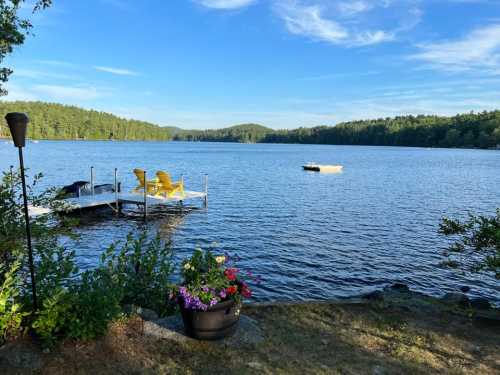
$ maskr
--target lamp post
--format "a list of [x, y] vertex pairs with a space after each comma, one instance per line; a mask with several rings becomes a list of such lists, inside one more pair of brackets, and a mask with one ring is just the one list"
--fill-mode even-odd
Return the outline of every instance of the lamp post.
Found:
[[30, 226], [28, 209], [27, 194], [24, 165], [23, 154], [22, 150], [25, 145], [27, 127], [29, 120], [28, 116], [23, 113], [8, 113], [5, 117], [9, 127], [15, 147], [17, 147], [19, 152], [19, 159], [23, 192], [24, 210], [26, 229], [27, 244], [28, 248], [29, 266], [30, 271], [33, 300], [33, 307], [36, 312], [37, 309], [37, 304], [36, 285], [34, 265]]

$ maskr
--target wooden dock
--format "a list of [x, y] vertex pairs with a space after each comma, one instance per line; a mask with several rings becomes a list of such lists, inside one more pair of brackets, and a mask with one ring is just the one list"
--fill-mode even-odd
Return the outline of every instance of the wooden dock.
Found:
[[[177, 193], [170, 197], [154, 195], [145, 195], [141, 193], [107, 193], [84, 196], [76, 198], [70, 198], [61, 200], [64, 204], [63, 211], [68, 212], [91, 208], [108, 207], [116, 208], [124, 204], [134, 204], [143, 207], [147, 213], [147, 208], [161, 205], [166, 206], [175, 203], [182, 203], [197, 200], [202, 200], [206, 207], [208, 196], [207, 192], [185, 191], [183, 195]], [[30, 216], [35, 217], [53, 212], [50, 208], [30, 206], [29, 211]]]
[[[208, 206], [208, 175], [204, 175], [203, 181], [204, 187], [204, 192], [190, 191], [184, 191], [183, 195], [179, 192], [168, 196], [157, 194], [147, 194], [144, 188], [138, 192], [120, 192], [121, 184], [118, 179], [118, 169], [114, 168], [114, 178], [113, 191], [101, 193], [95, 193], [95, 171], [93, 165], [90, 169], [90, 194], [80, 195], [80, 189], [78, 189], [77, 197], [61, 199], [62, 206], [59, 212], [70, 212], [85, 209], [104, 207], [109, 207], [118, 212], [120, 212], [122, 206], [128, 204], [133, 204], [142, 207], [145, 219], [146, 218], [149, 207], [160, 206], [168, 206], [173, 204], [182, 205], [186, 202], [197, 200], [202, 200], [206, 209]], [[51, 213], [53, 210], [47, 207], [29, 206], [28, 209], [30, 217], [35, 217]], [[147, 181], [146, 176], [146, 172], [144, 172], [144, 181]], [[183, 181], [183, 175], [180, 180]]]

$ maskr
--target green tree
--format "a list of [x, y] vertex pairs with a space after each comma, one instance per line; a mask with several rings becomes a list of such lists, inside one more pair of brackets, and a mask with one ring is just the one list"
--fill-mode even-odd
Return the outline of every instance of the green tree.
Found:
[[[0, 0], [0, 64], [2, 64], [6, 56], [12, 52], [15, 46], [21, 45], [24, 43], [26, 36], [30, 34], [32, 29], [32, 25], [29, 19], [24, 19], [19, 16], [19, 12], [22, 5], [27, 2], [23, 0]], [[0, 66], [0, 95], [6, 95], [7, 91], [3, 85], [6, 82], [13, 71], [7, 67]], [[49, 7], [53, 0], [37, 0], [34, 5], [33, 12]]]

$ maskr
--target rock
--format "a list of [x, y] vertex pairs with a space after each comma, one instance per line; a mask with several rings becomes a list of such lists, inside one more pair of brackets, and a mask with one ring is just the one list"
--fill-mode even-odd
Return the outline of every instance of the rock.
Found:
[[264, 365], [261, 363], [256, 361], [252, 361], [252, 362], [247, 363], [247, 366], [255, 370], [260, 370], [260, 371], [264, 370]]
[[139, 315], [142, 319], [147, 321], [151, 321], [159, 319], [159, 318], [158, 314], [154, 311], [150, 309], [146, 308], [144, 308], [130, 304], [127, 304], [123, 306], [123, 308], [124, 312], [128, 314], [135, 314]]
[[405, 284], [401, 283], [394, 283], [391, 287], [390, 285], [390, 289], [393, 290], [400, 292], [405, 292], [405, 293], [410, 291], [409, 287]]
[[186, 341], [194, 340], [185, 335], [184, 330], [183, 322], [181, 317], [177, 315], [164, 318], [153, 321], [148, 321], [144, 322], [143, 331], [145, 335], [150, 336], [157, 338], [163, 339], [167, 339], [179, 342], [188, 342]]
[[41, 356], [36, 348], [29, 344], [13, 342], [0, 347], [0, 364], [4, 364], [8, 366], [20, 369], [25, 369], [34, 372], [40, 369], [43, 364]]
[[[239, 348], [258, 345], [264, 341], [264, 336], [256, 320], [245, 315], [241, 315], [237, 330], [235, 334], [221, 340], [209, 342], [214, 345], [222, 345]], [[196, 341], [185, 334], [182, 319], [179, 315], [173, 316], [153, 321], [148, 321], [144, 322], [144, 334], [152, 337], [171, 340], [179, 342]]]
[[361, 298], [370, 300], [375, 301], [383, 301], [384, 299], [384, 293], [381, 291], [372, 291], [374, 292], [370, 292], [361, 296]]
[[386, 374], [386, 371], [380, 366], [374, 366], [372, 370], [372, 374], [375, 375], [381, 375]]
[[481, 310], [487, 310], [491, 308], [492, 307], [490, 301], [484, 298], [475, 298], [470, 300], [470, 306], [473, 308]]
[[468, 307], [471, 305], [467, 296], [461, 293], [456, 293], [452, 292], [454, 293], [447, 293], [442, 297], [442, 301], [449, 304], [456, 305], [463, 307]]
[[463, 286], [461, 287], [460, 288], [461, 292], [466, 293], [470, 291], [470, 287], [468, 286]]

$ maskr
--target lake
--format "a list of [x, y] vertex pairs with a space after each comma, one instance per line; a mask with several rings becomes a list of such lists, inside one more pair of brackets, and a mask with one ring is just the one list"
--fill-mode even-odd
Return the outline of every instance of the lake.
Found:
[[[114, 167], [118, 168], [124, 190], [130, 190], [136, 185], [132, 170], [137, 167], [145, 169], [152, 175], [158, 169], [169, 171], [177, 179], [183, 173], [187, 189], [201, 191], [203, 174], [209, 175], [209, 208], [191, 211], [188, 215], [156, 214], [146, 225], [152, 234], [158, 230], [164, 239], [171, 239], [178, 259], [190, 253], [197, 244], [206, 245], [217, 242], [220, 249], [241, 257], [240, 266], [262, 276], [263, 283], [255, 288], [255, 300], [325, 299], [367, 292], [395, 282], [405, 283], [415, 290], [434, 295], [441, 295], [465, 285], [471, 286], [471, 295], [486, 297], [500, 302], [499, 282], [490, 277], [462, 273], [438, 267], [448, 241], [437, 233], [440, 218], [444, 215], [466, 217], [468, 210], [491, 215], [500, 204], [500, 151], [346, 146], [161, 142], [111, 142], [41, 141], [27, 144], [25, 162], [32, 172], [44, 172], [44, 186], [65, 185], [77, 180], [89, 180], [90, 166], [96, 167], [96, 183], [112, 183]], [[83, 235], [78, 243], [69, 244], [77, 249], [79, 265], [83, 268], [94, 266], [100, 253], [113, 241], [123, 239], [129, 231], [144, 228], [142, 221], [116, 217], [105, 212], [85, 216], [78, 231]], [[302, 171], [301, 165], [310, 161], [345, 165], [342, 174], [323, 174]], [[18, 165], [16, 148], [2, 140], [0, 144], [0, 168], [5, 171], [11, 164]]]

